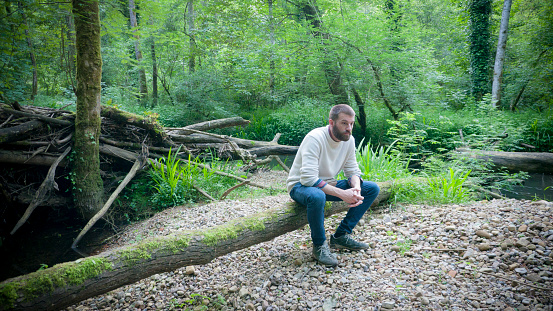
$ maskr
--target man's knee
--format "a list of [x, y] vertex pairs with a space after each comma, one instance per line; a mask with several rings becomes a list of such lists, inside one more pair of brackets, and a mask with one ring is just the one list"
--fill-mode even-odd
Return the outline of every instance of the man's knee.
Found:
[[362, 194], [363, 196], [368, 195], [378, 195], [378, 194], [380, 190], [379, 186], [374, 182], [370, 181], [363, 181], [362, 185], [361, 186]]
[[326, 202], [326, 194], [321, 190], [317, 188], [313, 188], [309, 192], [307, 196], [308, 205], [311, 206], [323, 206]]

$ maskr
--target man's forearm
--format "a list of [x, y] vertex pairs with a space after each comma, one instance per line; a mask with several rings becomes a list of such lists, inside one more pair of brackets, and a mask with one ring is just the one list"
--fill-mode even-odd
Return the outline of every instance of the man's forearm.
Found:
[[361, 184], [359, 176], [355, 175], [354, 175], [350, 177], [349, 182], [351, 188], [356, 188], [360, 189], [361, 185]]

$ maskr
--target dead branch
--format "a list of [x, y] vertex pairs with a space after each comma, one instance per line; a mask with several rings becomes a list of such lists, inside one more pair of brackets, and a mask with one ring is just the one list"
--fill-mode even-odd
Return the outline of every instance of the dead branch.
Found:
[[76, 249], [78, 243], [82, 238], [97, 221], [104, 216], [107, 211], [120, 193], [132, 179], [136, 174], [147, 162], [145, 157], [139, 157], [135, 162], [131, 169], [122, 182], [112, 194], [108, 200], [96, 215], [93, 216], [79, 234], [72, 244], [71, 248]]
[[238, 126], [242, 126], [247, 125], [251, 122], [248, 120], [246, 120], [240, 117], [235, 117], [231, 118], [222, 119], [207, 121], [190, 125], [180, 128], [165, 128], [165, 130], [170, 131], [175, 131], [175, 134], [185, 135], [191, 133], [185, 130], [193, 130], [204, 131], [229, 127]]
[[17, 223], [14, 228], [10, 233], [12, 235], [25, 223], [32, 213], [36, 207], [44, 201], [47, 195], [51, 190], [53, 188], [57, 190], [59, 189], [54, 179], [55, 177], [55, 171], [58, 165], [62, 160], [70, 151], [72, 147], [68, 147], [57, 159], [51, 166], [47, 174], [46, 178], [41, 185], [38, 190], [34, 200], [31, 203], [21, 218]]
[[192, 185], [195, 190], [196, 190], [201, 194], [206, 197], [210, 200], [212, 201], [216, 201], [216, 199], [214, 198], [198, 186], [195, 184]]
[[224, 200], [228, 195], [229, 194], [234, 190], [244, 185], [246, 185], [250, 183], [250, 181], [248, 180], [246, 180], [242, 182], [234, 186], [233, 186], [224, 192], [222, 196], [221, 196], [219, 200]]
[[1, 109], [13, 115], [26, 117], [34, 119], [38, 119], [45, 122], [55, 125], [64, 126], [73, 126], [73, 123], [70, 121], [53, 118], [45, 116], [38, 114], [31, 113], [20, 111], [15, 110], [3, 107], [0, 107], [0, 109]]

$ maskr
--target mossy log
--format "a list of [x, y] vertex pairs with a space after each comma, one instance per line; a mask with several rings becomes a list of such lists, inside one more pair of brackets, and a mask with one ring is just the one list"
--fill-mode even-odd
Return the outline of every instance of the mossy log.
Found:
[[[99, 295], [159, 273], [172, 271], [185, 266], [206, 264], [223, 255], [258, 244], [303, 227], [308, 223], [305, 208], [292, 201], [264, 212], [236, 219], [223, 225], [196, 231], [188, 231], [171, 235], [152, 238], [127, 246], [75, 261], [61, 264], [22, 276], [6, 280], [0, 283], [0, 310], [56, 310], [68, 307], [85, 299]], [[325, 211], [325, 217], [348, 210], [347, 204], [343, 202], [329, 202]], [[374, 206], [390, 197], [391, 183], [379, 183], [381, 190], [373, 205]]]
[[509, 152], [491, 151], [473, 150], [461, 148], [456, 151], [473, 158], [490, 160], [496, 167], [504, 167], [510, 171], [522, 171], [536, 173], [540, 173], [553, 174], [553, 153], [537, 152]]
[[171, 145], [167, 138], [167, 134], [161, 125], [155, 122], [152, 122], [141, 116], [136, 114], [130, 113], [108, 106], [101, 106], [101, 116], [109, 118], [120, 124], [127, 124], [135, 126], [143, 129], [147, 131], [151, 139], [156, 143], [167, 147]]

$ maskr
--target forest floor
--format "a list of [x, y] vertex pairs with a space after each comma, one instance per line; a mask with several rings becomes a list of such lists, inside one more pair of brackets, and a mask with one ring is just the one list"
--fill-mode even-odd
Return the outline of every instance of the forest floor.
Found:
[[[185, 267], [171, 272], [159, 274], [71, 306], [67, 310], [290, 310], [553, 310], [553, 203], [511, 199], [473, 202], [468, 204], [433, 206], [422, 205], [384, 206], [368, 212], [355, 229], [353, 235], [371, 245], [371, 250], [356, 252], [338, 251], [339, 266], [327, 268], [316, 263], [311, 257], [310, 231], [308, 226], [254, 246], [222, 256], [205, 265]], [[192, 207], [177, 207], [166, 210], [145, 221], [128, 226], [106, 249], [134, 243], [150, 236], [171, 234], [179, 230], [203, 228], [223, 224], [231, 219], [256, 213], [291, 200], [286, 193], [262, 198], [220, 201]], [[284, 188], [286, 173], [282, 171], [267, 171], [252, 176], [256, 182]], [[332, 233], [344, 214], [330, 216], [326, 221], [327, 234]]]

